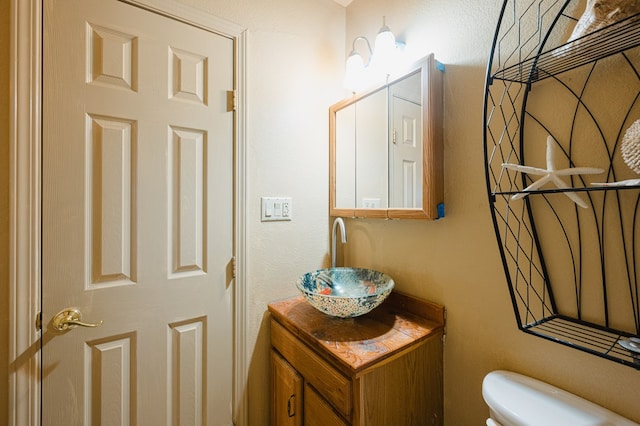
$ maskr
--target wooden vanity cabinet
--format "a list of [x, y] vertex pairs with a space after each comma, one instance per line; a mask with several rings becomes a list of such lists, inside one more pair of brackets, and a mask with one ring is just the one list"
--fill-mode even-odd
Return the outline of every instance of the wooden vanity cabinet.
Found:
[[444, 310], [442, 306], [394, 292], [382, 305], [366, 315], [351, 319], [334, 318], [319, 312], [299, 296], [269, 304], [271, 316], [271, 426], [396, 426], [443, 425], [443, 356]]

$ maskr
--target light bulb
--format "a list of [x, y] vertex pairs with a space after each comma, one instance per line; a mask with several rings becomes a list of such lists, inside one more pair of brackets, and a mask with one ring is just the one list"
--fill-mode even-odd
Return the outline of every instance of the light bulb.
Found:
[[365, 67], [364, 62], [362, 56], [353, 50], [347, 59], [345, 68], [345, 74], [344, 87], [355, 91], [361, 86], [363, 77], [365, 72]]
[[391, 56], [395, 50], [396, 46], [396, 42], [395, 37], [386, 25], [376, 36], [374, 51], [374, 55], [384, 58]]
[[389, 75], [396, 59], [396, 42], [395, 37], [389, 28], [385, 23], [385, 19], [383, 16], [383, 25], [380, 29], [376, 37], [375, 41], [373, 57], [371, 65], [379, 74]]

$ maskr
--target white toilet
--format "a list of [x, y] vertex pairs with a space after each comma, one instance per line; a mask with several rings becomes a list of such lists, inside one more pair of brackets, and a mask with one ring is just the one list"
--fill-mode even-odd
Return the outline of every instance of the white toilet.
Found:
[[535, 379], [512, 372], [499, 370], [489, 373], [483, 380], [482, 391], [483, 397], [490, 410], [490, 417], [486, 422], [487, 426], [640, 426], [636, 423], [622, 417], [606, 409], [563, 390]]

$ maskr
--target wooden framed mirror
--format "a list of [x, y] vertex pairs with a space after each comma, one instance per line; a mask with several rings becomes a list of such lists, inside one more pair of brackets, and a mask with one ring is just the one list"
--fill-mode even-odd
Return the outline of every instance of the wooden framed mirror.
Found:
[[407, 72], [383, 85], [336, 103], [329, 108], [330, 140], [330, 216], [404, 219], [438, 219], [444, 215], [443, 192], [443, 82], [444, 66], [435, 60], [434, 55], [430, 54], [410, 67]]

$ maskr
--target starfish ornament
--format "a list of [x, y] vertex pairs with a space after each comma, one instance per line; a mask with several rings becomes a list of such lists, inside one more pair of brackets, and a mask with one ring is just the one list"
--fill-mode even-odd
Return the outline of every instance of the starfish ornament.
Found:
[[591, 184], [595, 186], [614, 187], [635, 186], [640, 185], [640, 179], [628, 179], [623, 181], [599, 183], [595, 182]]
[[[555, 158], [556, 142], [550, 134], [547, 138], [546, 159], [546, 169], [522, 165], [506, 163], [502, 164], [503, 168], [528, 174], [544, 176], [531, 184], [521, 192], [512, 196], [513, 200], [521, 199], [528, 195], [526, 192], [538, 189], [547, 183], [551, 182], [561, 189], [566, 189], [571, 187], [561, 179], [560, 176], [566, 176], [584, 174], [599, 174], [605, 171], [599, 168], [583, 167], [567, 168], [557, 170], [555, 164]], [[579, 195], [574, 192], [562, 192], [569, 198], [578, 205], [583, 208], [589, 207]]]

